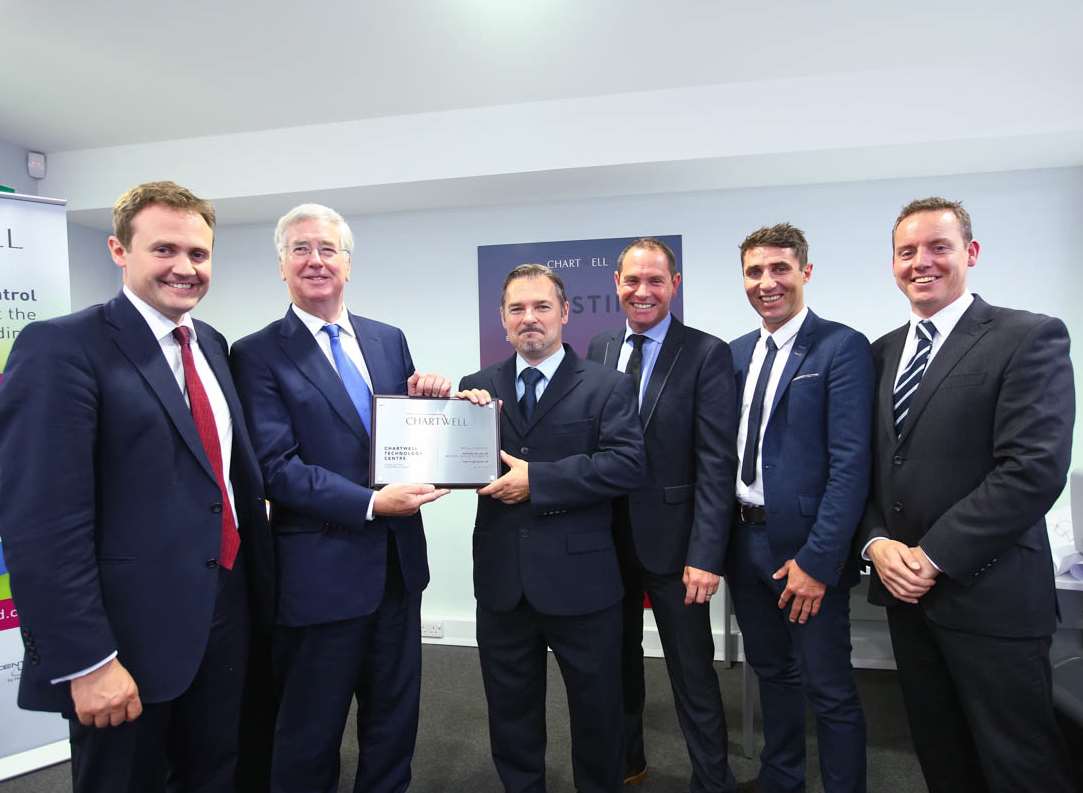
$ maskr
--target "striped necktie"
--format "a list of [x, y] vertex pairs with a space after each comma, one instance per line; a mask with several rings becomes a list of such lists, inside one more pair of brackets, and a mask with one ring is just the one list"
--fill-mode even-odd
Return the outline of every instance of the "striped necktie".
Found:
[[912, 400], [919, 386], [929, 361], [933, 340], [938, 331], [930, 320], [922, 320], [916, 327], [917, 346], [914, 354], [899, 378], [894, 390], [894, 401], [893, 414], [896, 433], [901, 435], [901, 430], [909, 411]]

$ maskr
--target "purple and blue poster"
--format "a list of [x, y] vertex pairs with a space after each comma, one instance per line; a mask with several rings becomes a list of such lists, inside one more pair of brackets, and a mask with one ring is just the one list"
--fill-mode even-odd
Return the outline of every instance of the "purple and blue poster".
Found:
[[[600, 332], [621, 326], [625, 320], [617, 295], [614, 280], [618, 256], [624, 247], [639, 237], [611, 238], [478, 246], [478, 263], [480, 362], [482, 368], [507, 358], [514, 351], [506, 339], [499, 313], [502, 286], [506, 275], [518, 265], [529, 263], [545, 264], [563, 280], [570, 305], [569, 323], [564, 328], [563, 337], [581, 356], [585, 355], [590, 339]], [[678, 272], [682, 271], [682, 235], [654, 235], [674, 251]], [[678, 290], [671, 303], [671, 311], [677, 318], [683, 318], [682, 290]]]

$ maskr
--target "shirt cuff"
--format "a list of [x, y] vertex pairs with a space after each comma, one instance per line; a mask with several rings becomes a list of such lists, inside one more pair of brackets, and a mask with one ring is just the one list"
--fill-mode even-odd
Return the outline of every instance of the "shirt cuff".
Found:
[[50, 683], [54, 685], [59, 683], [68, 682], [77, 678], [82, 677], [98, 669], [103, 667], [117, 657], [117, 651], [114, 651], [107, 657], [95, 664], [87, 668], [69, 675], [50, 680]]
[[890, 539], [885, 536], [877, 536], [870, 539], [863, 547], [861, 551], [861, 558], [866, 561], [870, 562], [872, 561], [868, 554], [868, 550], [872, 544], [878, 541]]
[[943, 569], [932, 559], [924, 548], [919, 546], [925, 555], [928, 560], [937, 571], [941, 573], [943, 572]]
[[374, 490], [370, 499], [366, 513], [366, 521], [373, 521], [375, 516], [374, 511], [374, 506], [376, 493]]

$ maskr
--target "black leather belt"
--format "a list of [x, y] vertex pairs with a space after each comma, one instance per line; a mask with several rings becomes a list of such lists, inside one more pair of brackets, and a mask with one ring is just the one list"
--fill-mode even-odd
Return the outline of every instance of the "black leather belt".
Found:
[[766, 523], [767, 513], [765, 506], [748, 505], [738, 501], [736, 507], [738, 521], [745, 524], [756, 525]]

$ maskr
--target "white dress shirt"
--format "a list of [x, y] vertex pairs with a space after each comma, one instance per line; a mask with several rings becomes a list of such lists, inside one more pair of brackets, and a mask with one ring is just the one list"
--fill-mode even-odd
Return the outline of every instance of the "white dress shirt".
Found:
[[[772, 334], [761, 326], [759, 339], [756, 344], [744, 385], [737, 442], [738, 456], [736, 495], [740, 502], [751, 505], [764, 506], [764, 497], [762, 477], [762, 448], [765, 430], [769, 420], [771, 406], [787, 360], [792, 350], [795, 338], [810, 310], [804, 306], [798, 313]], [[777, 351], [769, 377], [764, 399], [756, 461], [756, 477], [751, 485], [746, 485], [740, 477], [748, 431], [748, 416], [760, 372], [767, 354], [766, 343], [768, 337], [773, 338]]]
[[552, 378], [566, 354], [562, 344], [555, 352], [538, 364], [532, 364], [526, 361], [519, 353], [516, 357], [516, 378], [515, 383], [517, 400], [522, 399], [525, 392], [525, 385], [519, 376], [525, 368], [536, 368], [542, 375], [535, 387], [536, 400], [540, 400], [548, 383]]
[[[337, 318], [330, 323], [301, 309], [295, 304], [291, 304], [291, 309], [297, 317], [313, 336], [321, 350], [335, 372], [338, 372], [332, 352], [330, 335], [322, 330], [325, 325], [336, 324], [340, 327], [339, 339], [341, 348], [357, 369], [368, 386], [370, 391], [374, 394], [370, 373], [364, 360], [356, 334], [349, 317], [348, 309], [343, 305]], [[375, 518], [374, 507], [376, 494], [374, 490], [366, 511], [365, 521], [371, 521]]]
[[643, 347], [642, 353], [641, 376], [638, 397], [638, 404], [641, 408], [643, 398], [666, 335], [672, 322], [672, 314], [667, 314], [665, 318], [652, 327], [640, 333], [632, 329], [626, 320], [626, 331], [618, 359], [617, 367], [619, 371], [625, 372], [634, 347], [630, 337], [638, 333], [646, 337]]
[[[229, 505], [237, 525], [235, 501], [232, 483], [229, 476], [232, 451], [232, 418], [222, 390], [198, 343], [197, 333], [190, 315], [186, 312], [179, 321], [175, 322], [141, 299], [125, 285], [122, 292], [145, 320], [158, 343], [189, 408], [190, 403], [186, 388], [180, 343], [171, 334], [177, 326], [188, 327], [190, 334], [190, 345], [196, 370], [210, 403], [219, 438], [224, 476]], [[90, 673], [107, 664], [118, 655], [115, 651], [101, 661], [83, 670], [49, 681], [54, 684], [72, 680]]]
[[[917, 325], [927, 319], [932, 322], [936, 330], [925, 369], [926, 373], [934, 358], [963, 315], [973, 302], [973, 294], [967, 291], [958, 298], [935, 314], [927, 318], [911, 313], [908, 331], [894, 380], [895, 385], [907, 367], [917, 348]], [[878, 540], [889, 539], [885, 536], [878, 536], [870, 539], [862, 549], [861, 555], [864, 560], [871, 561], [868, 552], [869, 547]], [[938, 571], [942, 570], [932, 558], [925, 555]]]

